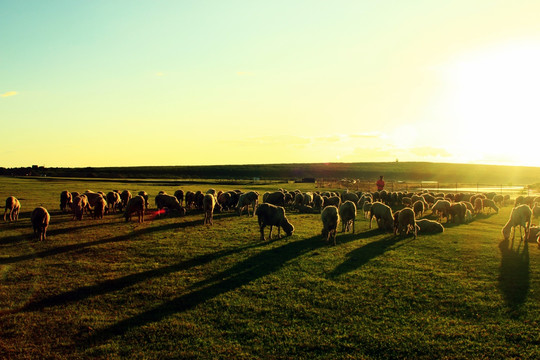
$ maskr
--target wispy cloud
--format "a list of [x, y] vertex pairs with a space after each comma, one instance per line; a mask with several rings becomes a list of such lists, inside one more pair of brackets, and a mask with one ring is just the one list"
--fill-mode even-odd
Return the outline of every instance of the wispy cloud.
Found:
[[5, 93], [0, 95], [0, 97], [8, 97], [17, 95], [19, 93], [16, 91], [9, 91]]

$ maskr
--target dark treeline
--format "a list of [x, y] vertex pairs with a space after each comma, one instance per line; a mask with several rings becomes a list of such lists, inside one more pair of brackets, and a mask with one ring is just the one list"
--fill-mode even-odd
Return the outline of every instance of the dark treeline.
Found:
[[427, 181], [498, 184], [528, 184], [540, 182], [540, 167], [527, 167], [483, 165], [416, 162], [388, 162], [386, 163], [332, 163], [286, 164], [237, 165], [191, 166], [151, 166], [129, 167], [96, 167], [74, 168], [48, 168], [36, 166], [24, 168], [0, 168], [0, 175], [15, 176], [35, 176], [91, 178], [138, 179], [231, 179], [240, 180], [244, 179], [279, 180], [326, 179], [357, 179], [366, 180], [378, 178], [379, 175], [384, 175], [386, 180], [401, 181]]

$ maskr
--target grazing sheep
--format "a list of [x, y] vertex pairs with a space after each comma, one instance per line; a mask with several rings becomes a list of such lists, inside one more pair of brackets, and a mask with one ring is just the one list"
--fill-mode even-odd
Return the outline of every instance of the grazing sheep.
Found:
[[303, 205], [304, 199], [304, 198], [303, 194], [299, 193], [296, 193], [294, 196], [294, 207], [297, 207]]
[[185, 196], [186, 209], [190, 209], [194, 208], [195, 204], [195, 193], [191, 191], [186, 191]]
[[338, 196], [330, 196], [332, 197], [324, 198], [323, 204], [323, 208], [329, 206], [333, 205], [334, 206], [338, 209], [341, 204], [341, 198]]
[[319, 213], [319, 211], [318, 211], [311, 206], [307, 205], [301, 205], [296, 208], [300, 214], [310, 214]]
[[128, 205], [127, 204], [132, 197], [132, 195], [130, 191], [126, 190], [124, 190], [120, 195], [122, 203], [122, 208], [124, 208]]
[[412, 204], [412, 198], [408, 197], [403, 197], [401, 201], [402, 203], [402, 205], [407, 206], [411, 206]]
[[120, 195], [119, 193], [115, 191], [107, 192], [106, 199], [108, 206], [110, 212], [115, 213], [117, 209], [122, 212], [122, 204], [121, 200]]
[[422, 216], [425, 210], [425, 204], [422, 200], [418, 200], [413, 203], [412, 207], [414, 211], [416, 217], [418, 217]]
[[60, 195], [60, 208], [61, 212], [66, 212], [67, 210], [67, 208], [70, 204], [72, 200], [72, 195], [69, 191], [65, 190], [66, 191], [62, 191]]
[[346, 192], [342, 194], [341, 198], [342, 202], [344, 202], [348, 200], [351, 201], [356, 204], [359, 200], [359, 198], [357, 194], [349, 192]]
[[93, 215], [94, 219], [103, 219], [104, 214], [107, 207], [107, 203], [105, 199], [101, 196], [94, 203], [94, 211]]
[[450, 214], [454, 223], [458, 222], [462, 224], [465, 220], [465, 214], [467, 210], [467, 208], [465, 204], [461, 202], [459, 202], [451, 204], [450, 209]]
[[474, 212], [475, 214], [479, 214], [483, 212], [483, 199], [481, 198], [475, 198], [474, 201]]
[[18, 219], [19, 214], [20, 210], [20, 203], [18, 199], [12, 196], [11, 196], [6, 199], [6, 200], [4, 216], [4, 221], [6, 221], [6, 215], [9, 209], [9, 220], [10, 222], [14, 220], [17, 221]]
[[519, 205], [524, 204], [524, 201], [525, 197], [523, 196], [519, 196], [515, 199], [514, 208], [518, 206]]
[[514, 239], [515, 235], [515, 227], [518, 226], [520, 227], [520, 232], [521, 240], [523, 237], [521, 228], [523, 227], [527, 238], [531, 220], [532, 212], [529, 206], [525, 204], [516, 206], [512, 211], [509, 219], [502, 229], [502, 234], [505, 240], [509, 240], [513, 228], [514, 230], [512, 240]]
[[352, 224], [352, 233], [355, 234], [355, 220], [357, 211], [356, 210], [356, 206], [354, 202], [350, 200], [347, 200], [341, 204], [339, 208], [339, 215], [341, 219], [342, 223], [342, 233], [350, 230]]
[[272, 193], [268, 193], [265, 200], [263, 200], [263, 202], [278, 206], [285, 206], [285, 195], [282, 191], [277, 191]]
[[540, 228], [539, 226], [532, 225], [529, 229], [529, 233], [527, 237], [527, 241], [529, 242], [536, 241], [536, 240], [540, 235]]
[[321, 195], [316, 193], [316, 194], [313, 195], [313, 207], [319, 210], [319, 212], [322, 208], [323, 202], [323, 198]]
[[313, 194], [309, 192], [301, 194], [303, 195], [303, 200], [302, 205], [307, 206], [311, 206], [313, 202]]
[[387, 205], [380, 202], [374, 202], [371, 207], [369, 220], [370, 224], [369, 228], [372, 229], [372, 218], [375, 217], [378, 225], [379, 229], [390, 232], [393, 231], [394, 226], [394, 222], [391, 208]]
[[206, 193], [203, 199], [204, 222], [205, 226], [206, 224], [213, 225], [213, 216], [214, 208], [216, 204], [216, 200], [213, 194], [209, 193]]
[[201, 191], [197, 191], [195, 194], [195, 208], [199, 210], [202, 210], [203, 208], [203, 203], [204, 195]]
[[532, 209], [533, 217], [536, 218], [540, 216], [540, 205], [539, 207], [538, 203], [535, 203], [533, 208]]
[[335, 205], [325, 206], [321, 213], [321, 217], [323, 225], [322, 236], [328, 243], [332, 237], [334, 245], [336, 245], [336, 237], [337, 229], [340, 219], [338, 208]]
[[366, 219], [370, 218], [370, 215], [372, 204], [371, 202], [367, 202], [367, 201], [363, 204], [362, 208], [364, 213], [364, 218]]
[[101, 203], [101, 199], [105, 200], [102, 194], [88, 191], [83, 194], [84, 195], [85, 195], [88, 200], [87, 206], [86, 209], [90, 210], [95, 208], [96, 204]]
[[149, 209], [148, 208], [149, 202], [149, 195], [144, 191], [140, 191], [139, 190], [138, 195], [143, 197], [145, 201], [145, 210]]
[[503, 206], [504, 199], [503, 195], [502, 195], [498, 194], [500, 195], [495, 195], [492, 200], [499, 206]]
[[158, 210], [163, 210], [161, 209], [166, 208], [170, 210], [175, 210], [180, 212], [180, 215], [185, 215], [185, 210], [180, 204], [177, 198], [174, 196], [166, 194], [159, 194], [155, 196], [155, 203]]
[[416, 225], [418, 228], [418, 233], [425, 234], [429, 234], [440, 233], [444, 232], [444, 228], [442, 224], [436, 221], [427, 219], [421, 219], [416, 221]]
[[144, 222], [145, 200], [142, 196], [139, 195], [134, 197], [129, 200], [125, 209], [124, 215], [125, 219], [126, 222], [131, 221], [131, 217], [133, 213], [137, 213], [138, 218], [138, 222], [140, 223]]
[[254, 215], [257, 215], [261, 236], [261, 241], [265, 241], [264, 233], [264, 229], [266, 226], [270, 226], [269, 239], [270, 241], [272, 238], [272, 232], [273, 226], [278, 226], [278, 237], [280, 237], [280, 229], [282, 228], [286, 232], [287, 236], [291, 236], [294, 231], [294, 226], [290, 223], [285, 214], [285, 210], [282, 206], [277, 206], [267, 203], [261, 203], [254, 212]]
[[435, 202], [435, 198], [432, 194], [426, 193], [427, 194], [423, 194], [424, 199], [428, 205], [429, 206], [433, 205]]
[[433, 213], [437, 215], [439, 223], [440, 221], [441, 223], [442, 219], [442, 218], [446, 218], [447, 223], [449, 221], [451, 204], [450, 201], [446, 200], [437, 200], [436, 202], [431, 209]]
[[179, 189], [174, 192], [174, 196], [176, 197], [180, 204], [181, 206], [183, 203], [184, 198], [184, 194], [183, 190]]
[[473, 212], [469, 209], [467, 209], [465, 213], [464, 222], [467, 223], [471, 222], [473, 218], [472, 213]]
[[493, 200], [488, 199], [484, 199], [482, 200], [483, 204], [483, 208], [485, 209], [487, 208], [489, 213], [491, 210], [492, 209], [496, 211], [497, 214], [499, 210], [499, 209]]
[[252, 191], [245, 193], [241, 194], [238, 200], [237, 210], [240, 217], [242, 214], [243, 210], [247, 210], [248, 216], [250, 216], [249, 209], [249, 205], [252, 205], [253, 211], [253, 215], [251, 216], [255, 216], [255, 209], [258, 203], [258, 196], [259, 196], [258, 192], [254, 191]]
[[33, 228], [34, 233], [36, 237], [37, 237], [39, 241], [44, 241], [46, 238], [46, 233], [50, 220], [50, 216], [47, 210], [43, 207], [37, 207], [32, 211], [31, 216], [31, 221]]
[[86, 196], [82, 195], [76, 195], [78, 196], [73, 197], [72, 201], [70, 205], [72, 210], [73, 217], [71, 218], [74, 220], [82, 220], [83, 216], [84, 210], [87, 204], [87, 200]]
[[394, 216], [394, 235], [400, 234], [399, 235], [405, 234], [406, 236], [411, 230], [414, 235], [414, 239], [418, 238], [417, 237], [417, 232], [415, 215], [414, 210], [408, 207], [405, 207], [398, 212], [397, 221], [396, 225]]

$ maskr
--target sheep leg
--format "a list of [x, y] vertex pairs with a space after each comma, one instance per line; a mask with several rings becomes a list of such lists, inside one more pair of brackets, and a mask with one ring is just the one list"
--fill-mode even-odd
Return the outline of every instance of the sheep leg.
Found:
[[265, 225], [264, 224], [260, 224], [260, 225], [261, 241], [265, 241], [266, 240], [264, 236], [264, 229]]

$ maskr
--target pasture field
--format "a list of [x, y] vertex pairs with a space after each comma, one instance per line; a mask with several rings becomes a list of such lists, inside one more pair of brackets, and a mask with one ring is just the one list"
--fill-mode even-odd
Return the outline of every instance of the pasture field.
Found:
[[[104, 358], [165, 359], [171, 358], [372, 359], [400, 358], [429, 359], [505, 359], [509, 358], [536, 359], [540, 357], [540, 251], [535, 243], [503, 242], [500, 231], [511, 211], [511, 206], [503, 207], [498, 214], [480, 215], [469, 224], [448, 226], [443, 234], [400, 237], [370, 229], [360, 212], [357, 217], [355, 234], [338, 232], [336, 247], [320, 239], [320, 215], [286, 212], [295, 229], [293, 236], [261, 242], [256, 218], [229, 213], [214, 214], [214, 226], [203, 226], [203, 213], [191, 212], [186, 216], [154, 217], [153, 197], [162, 189], [172, 194], [176, 189], [206, 191], [211, 185], [172, 186], [165, 184], [6, 178], [0, 177], [0, 201], [11, 195], [21, 199], [21, 216], [17, 223], [0, 222], [0, 359], [95, 359]], [[150, 195], [150, 208], [143, 223], [127, 222], [119, 215], [106, 215], [104, 219], [75, 221], [59, 211], [59, 194], [63, 190], [74, 191], [146, 190]], [[52, 213], [46, 242], [34, 241], [29, 218], [31, 210], [41, 204]], [[248, 187], [261, 193], [279, 188], [313, 190], [313, 184], [274, 184]], [[216, 184], [217, 190], [230, 190]]]

